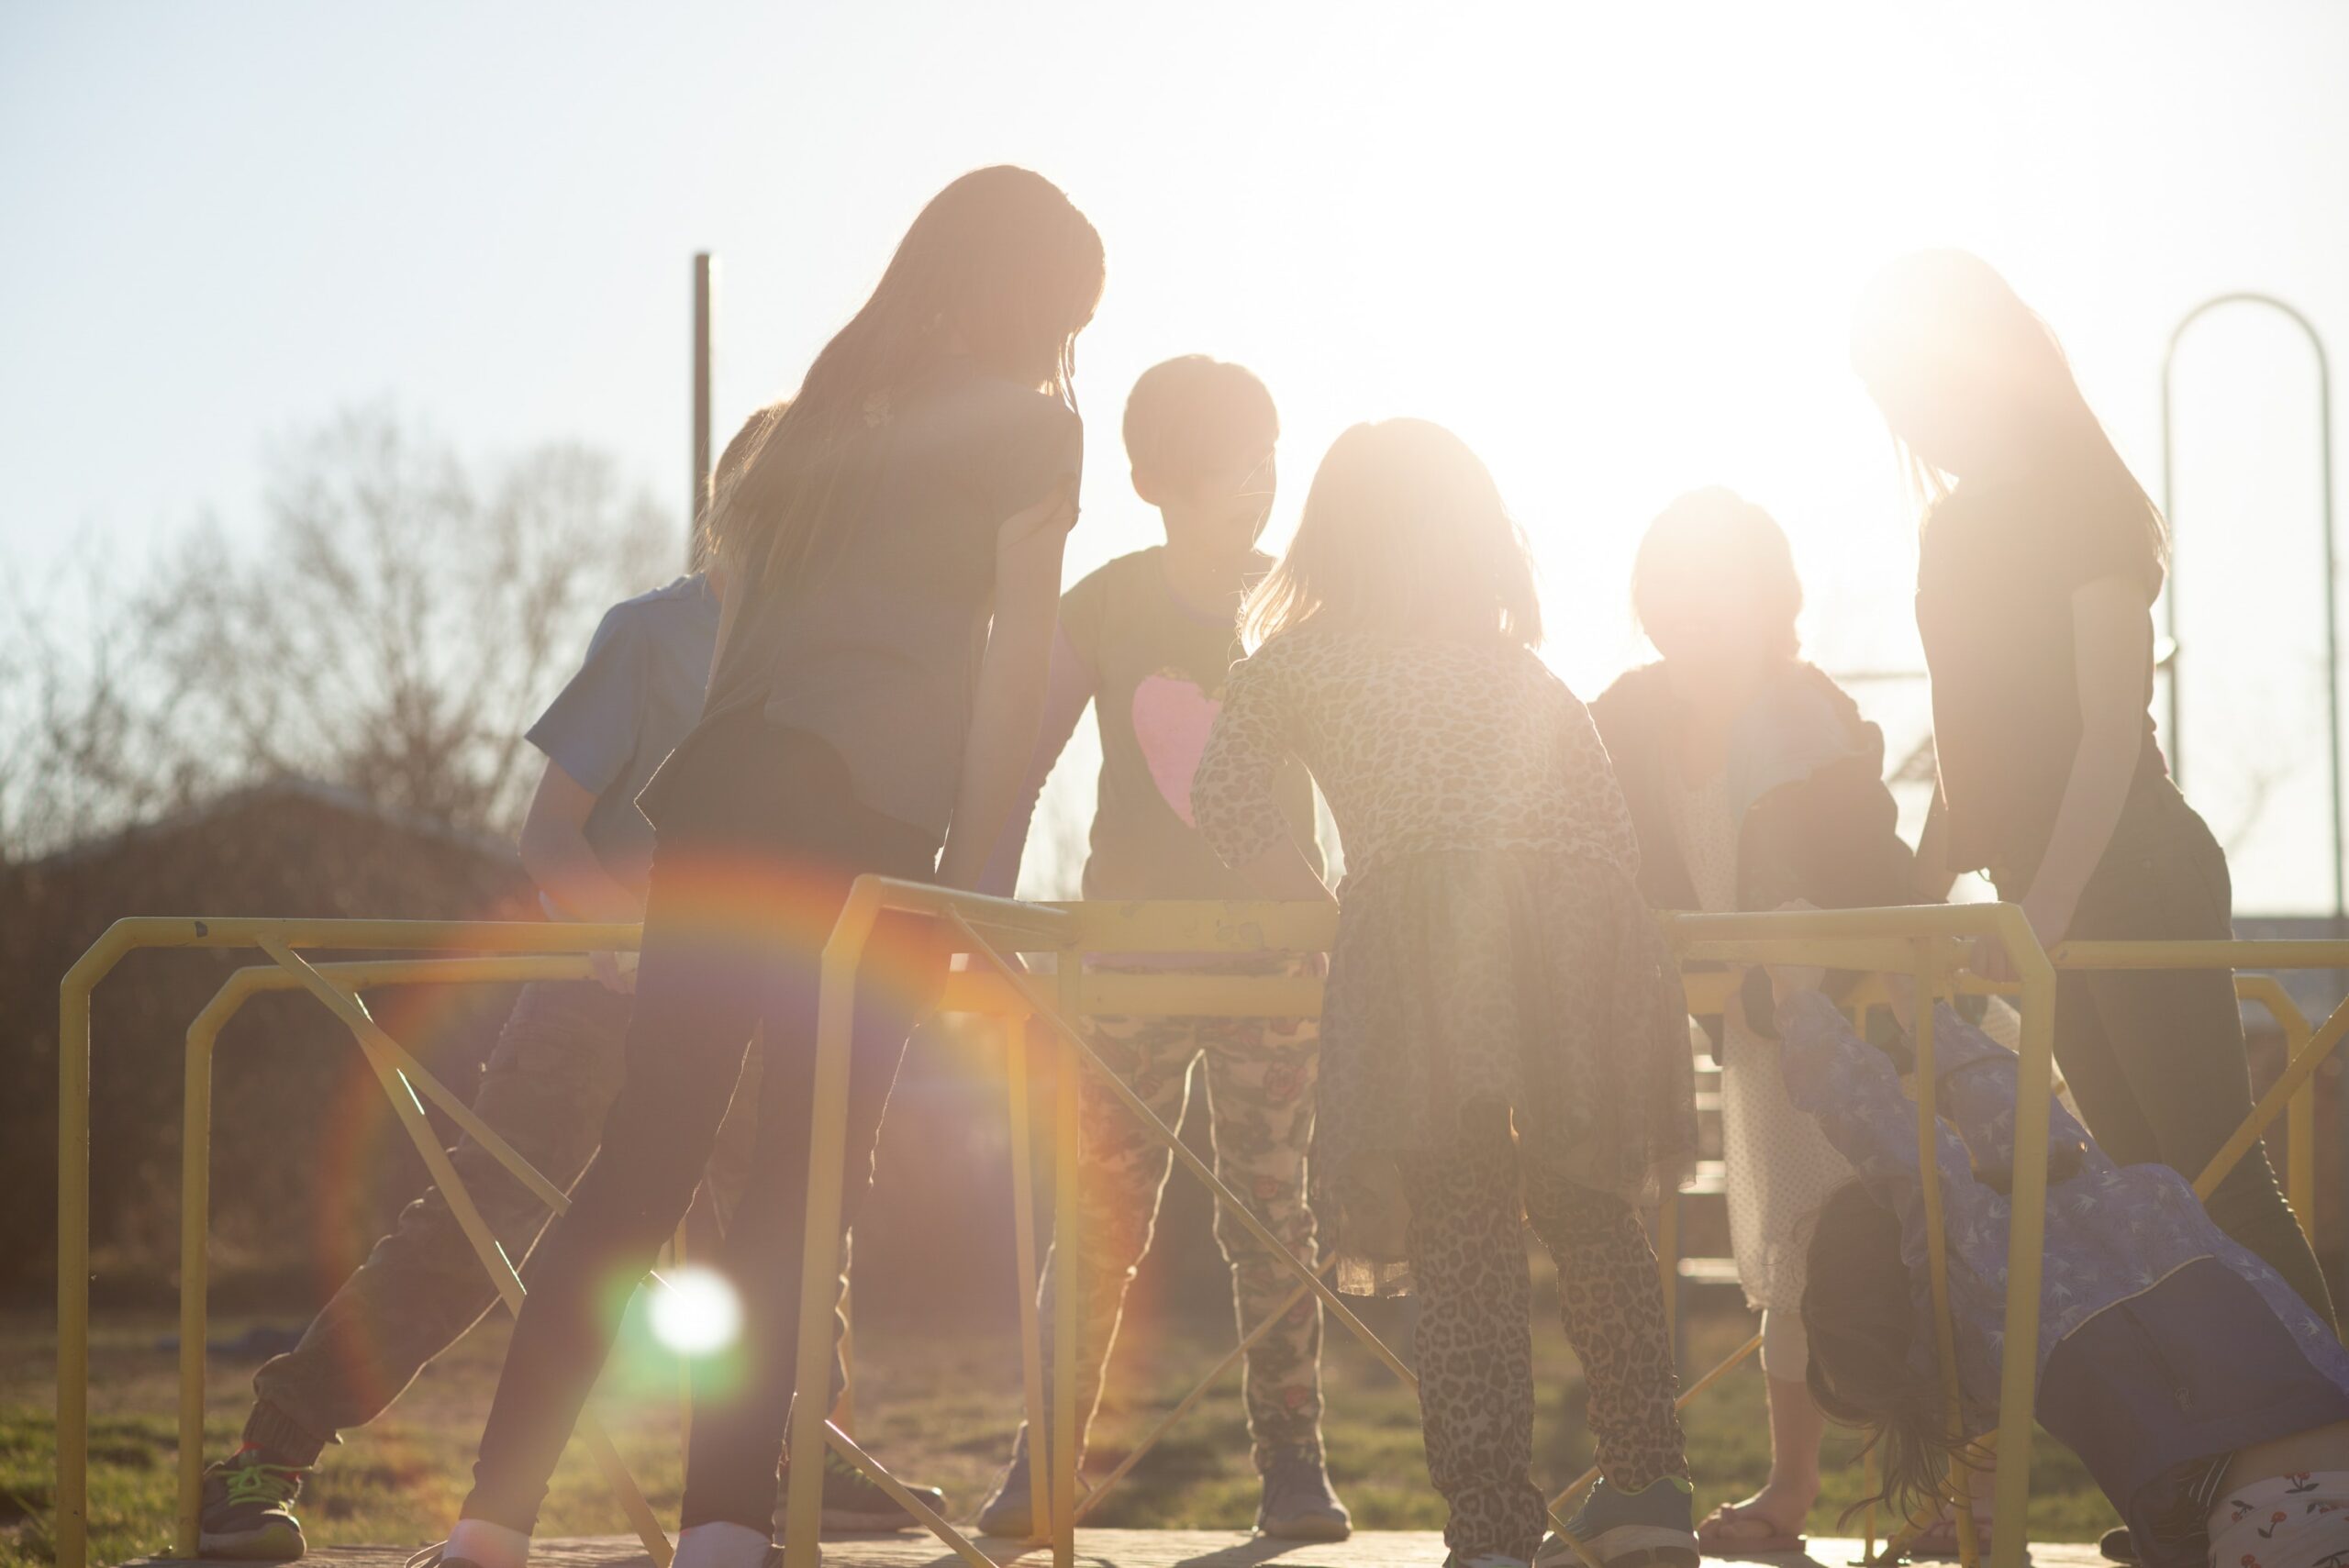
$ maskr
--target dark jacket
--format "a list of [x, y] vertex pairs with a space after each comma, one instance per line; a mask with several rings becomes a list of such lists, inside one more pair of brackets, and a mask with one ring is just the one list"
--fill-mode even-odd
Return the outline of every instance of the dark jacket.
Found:
[[[1831, 678], [1809, 663], [1789, 661], [1731, 723], [1727, 760], [1731, 808], [1740, 814], [1737, 908], [1766, 911], [1798, 898], [1825, 909], [1915, 903], [1911, 850], [1897, 832], [1897, 806], [1885, 784], [1883, 734]], [[1653, 907], [1694, 910], [1698, 903], [1673, 825], [1679, 701], [1661, 662], [1632, 670], [1615, 682], [1589, 706], [1625, 795], [1642, 855], [1641, 891]], [[1774, 1011], [1765, 976], [1757, 969], [1748, 975], [1745, 1011], [1756, 1033], [1770, 1034]], [[1718, 1055], [1721, 1037], [1718, 1020], [1707, 1019]]]

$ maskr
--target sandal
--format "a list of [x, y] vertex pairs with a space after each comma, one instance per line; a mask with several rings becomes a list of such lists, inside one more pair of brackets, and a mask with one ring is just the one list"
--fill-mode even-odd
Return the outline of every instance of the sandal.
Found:
[[1697, 1527], [1699, 1548], [1709, 1557], [1740, 1558], [1800, 1552], [1807, 1549], [1807, 1537], [1788, 1531], [1751, 1504], [1721, 1504]]

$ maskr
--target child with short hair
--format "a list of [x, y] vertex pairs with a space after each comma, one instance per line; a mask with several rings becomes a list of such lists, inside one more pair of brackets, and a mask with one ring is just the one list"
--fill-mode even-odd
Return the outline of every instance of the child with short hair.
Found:
[[1275, 784], [1291, 758], [1304, 762], [1329, 801], [1349, 858], [1322, 1018], [1322, 1093], [1311, 1176], [1319, 1213], [1337, 1221], [1342, 1288], [1419, 1293], [1418, 1369], [1430, 1474], [1452, 1510], [1445, 1533], [1454, 1568], [1490, 1568], [1572, 1556], [1563, 1540], [1542, 1547], [1545, 1501], [1529, 1477], [1534, 1398], [1522, 1216], [1557, 1261], [1563, 1320], [1584, 1370], [1602, 1479], [1570, 1527], [1604, 1563], [1696, 1568], [1698, 1557], [1661, 1279], [1631, 1204], [1672, 1190], [1696, 1150], [1691, 1059], [1678, 971], [1635, 884], [1639, 852], [1625, 804], [1586, 708], [1532, 653], [1542, 628], [1529, 552], [1487, 470], [1456, 435], [1422, 420], [1354, 426], [1337, 439], [1315, 477], [1294, 542], [1249, 602], [1256, 652], [1235, 670], [1191, 791], [1199, 828], [1222, 859], [1271, 897], [1328, 901], [1332, 897], [1287, 830]]
[[[1897, 805], [1883, 781], [1883, 735], [1831, 678], [1801, 657], [1797, 624], [1804, 595], [1786, 534], [1763, 507], [1716, 486], [1679, 496], [1647, 526], [1634, 559], [1631, 591], [1637, 622], [1663, 657], [1616, 680], [1590, 707], [1622, 786], [1641, 848], [1640, 890], [1657, 908], [1681, 910], [1771, 909], [1796, 896], [1830, 907], [1914, 903], [1912, 854], [1897, 833]], [[1785, 1096], [1765, 976], [1753, 970], [1718, 1020], [1705, 1020], [1720, 1069], [1730, 1241], [1747, 1305], [1759, 1310], [1772, 1451], [1768, 1477], [1758, 1494], [1720, 1507], [1699, 1524], [1699, 1544], [1714, 1554], [1800, 1552], [1805, 1518], [1818, 1496], [1824, 1419], [1807, 1394], [1800, 1306], [1807, 1228], [1828, 1191], [1851, 1174], [1850, 1166]]]
[[[1088, 703], [1097, 709], [1103, 755], [1083, 893], [1098, 899], [1233, 899], [1250, 895], [1192, 826], [1191, 779], [1237, 656], [1239, 604], [1273, 562], [1255, 548], [1274, 501], [1278, 415], [1263, 383], [1243, 367], [1193, 354], [1157, 364], [1138, 379], [1125, 408], [1124, 433], [1136, 494], [1160, 512], [1166, 542], [1108, 562], [1063, 595], [1044, 720], [1025, 796], [983, 886], [1009, 895], [1034, 798]], [[1083, 1024], [1090, 1042], [1168, 1126], [1180, 1125], [1195, 1070], [1203, 1062], [1216, 1171], [1295, 1254], [1315, 1260], [1315, 1223], [1305, 1192], [1318, 1062], [1318, 1029], [1310, 1018], [1097, 1017]], [[1172, 1155], [1142, 1130], [1109, 1091], [1088, 1075], [1082, 1089], [1080, 1446], [1096, 1410], [1128, 1287], [1149, 1248]], [[1350, 1519], [1327, 1479], [1319, 1427], [1320, 1304], [1309, 1298], [1294, 1306], [1245, 1355], [1242, 1391], [1263, 1496], [1256, 1528], [1276, 1539], [1336, 1540], [1349, 1534]], [[1243, 1334], [1282, 1307], [1297, 1284], [1251, 1231], [1219, 1214], [1215, 1234], [1231, 1270], [1235, 1312]], [[977, 1518], [986, 1534], [1021, 1538], [1033, 1530], [1030, 1434], [1022, 1425], [1009, 1468]], [[1319, 866], [1311, 779], [1293, 763], [1274, 784], [1288, 835], [1311, 865]], [[1057, 1306], [1055, 1247], [1039, 1290], [1047, 1341]], [[1217, 967], [1271, 973], [1279, 961]]]
[[[2272, 1266], [2220, 1230], [2183, 1174], [2157, 1162], [2118, 1166], [2056, 1101], [2049, 1106], [2049, 1168], [2035, 1415], [2050, 1433], [2074, 1449], [2127, 1524], [2127, 1551], [2145, 1568], [2336, 1568], [2349, 1563], [2349, 1356], [2328, 1325]], [[1875, 1434], [1887, 1498], [1903, 1508], [1939, 1496], [1950, 1446], [1932, 1315], [1916, 1110], [1886, 1054], [1862, 1041], [1819, 987], [1817, 969], [1773, 969], [1786, 1090], [1859, 1172], [1826, 1198], [1810, 1243], [1802, 1313], [1810, 1347], [1808, 1384], [1829, 1416]], [[1943, 1004], [1934, 1009], [1937, 1145], [1962, 1425], [1976, 1435], [1997, 1424], [2018, 1088], [2017, 1058]]]
[[[495, 1305], [497, 1292], [436, 1186], [411, 1203], [305, 1331], [295, 1349], [265, 1362], [254, 1377], [255, 1400], [238, 1451], [206, 1472], [198, 1550], [206, 1558], [291, 1562], [306, 1550], [295, 1503], [328, 1446], [384, 1413], [420, 1372]], [[699, 716], [717, 639], [720, 593], [710, 574], [698, 571], [612, 606], [600, 620], [578, 670], [524, 736], [546, 762], [519, 834], [519, 855], [552, 919], [627, 923], [641, 917], [653, 836], [634, 797]], [[597, 981], [539, 982], [524, 985], [485, 1065], [472, 1109], [551, 1183], [569, 1189], [594, 1153], [620, 1080], [632, 983], [608, 954], [597, 954]], [[489, 1229], [511, 1259], [527, 1257], [551, 1213], [492, 1156], [465, 1136], [450, 1156]], [[896, 1529], [912, 1519], [855, 1468], [827, 1459], [824, 1516], [829, 1529]], [[716, 483], [729, 487], [782, 406], [756, 412], [723, 450]], [[722, 1142], [740, 1144], [750, 1125], [747, 1114], [729, 1116]], [[756, 1101], [757, 1056], [746, 1067], [743, 1113]], [[732, 1195], [713, 1167], [711, 1196], [721, 1211]], [[942, 1494], [917, 1489], [940, 1507]]]

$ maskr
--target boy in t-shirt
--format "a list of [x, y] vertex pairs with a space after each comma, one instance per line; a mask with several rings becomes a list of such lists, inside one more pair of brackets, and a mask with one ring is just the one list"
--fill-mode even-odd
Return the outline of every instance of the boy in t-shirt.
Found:
[[[1195, 831], [1189, 784], [1240, 648], [1235, 627], [1241, 598], [1273, 562], [1255, 548], [1274, 499], [1277, 414], [1264, 385], [1243, 367], [1188, 355], [1151, 368], [1135, 384], [1123, 417], [1135, 491], [1161, 513], [1167, 542], [1111, 561], [1064, 594], [1041, 734], [1020, 810], [982, 885], [1008, 894], [1036, 795], [1089, 702], [1097, 709], [1103, 756], [1083, 888], [1087, 899], [1236, 899], [1252, 896]], [[1315, 1221], [1307, 1201], [1306, 1169], [1318, 1061], [1318, 1029], [1310, 1018], [1102, 1018], [1085, 1022], [1090, 1043], [1170, 1127], [1181, 1121], [1194, 1066], [1204, 1058], [1216, 1171], [1294, 1253], [1316, 1261]], [[1080, 1422], [1090, 1427], [1128, 1286], [1148, 1249], [1171, 1159], [1106, 1089], [1087, 1079], [1082, 1110]], [[1246, 1353], [1243, 1390], [1253, 1454], [1264, 1488], [1256, 1528], [1279, 1539], [1343, 1540], [1351, 1523], [1326, 1474], [1319, 1428], [1320, 1304], [1308, 1295]], [[1297, 1284], [1244, 1228], [1219, 1214], [1215, 1234], [1232, 1270], [1236, 1313], [1243, 1334], [1289, 1298]], [[1029, 1433], [1021, 1427], [1008, 1470], [977, 1518], [988, 1535], [1032, 1534]], [[1319, 869], [1311, 781], [1293, 762], [1278, 784], [1299, 846]], [[1055, 1261], [1049, 1256], [1039, 1296], [1050, 1341]]]
[[[205, 1557], [277, 1562], [300, 1558], [306, 1544], [293, 1506], [306, 1476], [343, 1429], [367, 1424], [498, 1300], [495, 1289], [437, 1186], [414, 1201], [313, 1321], [295, 1349], [262, 1364], [240, 1448], [206, 1472], [199, 1548]], [[699, 717], [718, 634], [720, 599], [710, 577], [697, 573], [612, 606], [596, 628], [582, 666], [525, 737], [547, 760], [520, 833], [519, 851], [550, 918], [622, 923], [640, 920], [654, 836], [634, 802], [645, 783]], [[472, 1108], [548, 1180], [567, 1190], [595, 1152], [621, 1078], [632, 979], [609, 954], [595, 955], [596, 980], [525, 984], [487, 1062]], [[551, 1217], [533, 1194], [468, 1137], [450, 1155], [482, 1218], [509, 1258], [522, 1259]], [[824, 1523], [830, 1529], [897, 1529], [913, 1520], [852, 1466], [827, 1451]], [[719, 466], [720, 483], [740, 467], [774, 410], [762, 410], [729, 444]], [[713, 1170], [748, 1128], [730, 1116]], [[736, 1101], [754, 1105], [755, 1088]]]

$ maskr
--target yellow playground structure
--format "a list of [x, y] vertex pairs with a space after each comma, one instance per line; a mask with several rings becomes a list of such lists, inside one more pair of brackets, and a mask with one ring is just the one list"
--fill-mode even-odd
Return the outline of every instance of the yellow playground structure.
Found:
[[[1074, 1568], [1076, 1525], [1257, 1337], [1308, 1291], [1407, 1385], [1410, 1368], [1367, 1329], [1314, 1268], [1289, 1253], [1093, 1052], [1072, 1021], [1088, 1015], [1318, 1015], [1319, 983], [1287, 975], [1205, 977], [1087, 969], [1094, 954], [1325, 950], [1333, 931], [1320, 906], [1223, 903], [1027, 904], [868, 876], [857, 883], [823, 951], [797, 1385], [820, 1389], [829, 1378], [853, 981], [876, 917], [885, 910], [927, 913], [946, 927], [967, 964], [951, 978], [941, 1007], [996, 1021], [1010, 1108], [1026, 1416], [1043, 1443], [1040, 1518], [1054, 1568]], [[87, 1567], [89, 1103], [92, 992], [124, 958], [138, 949], [251, 949], [268, 961], [235, 972], [186, 1029], [182, 1245], [177, 1552], [195, 1556], [202, 1470], [212, 1056], [220, 1030], [250, 997], [263, 991], [306, 989], [347, 1026], [510, 1308], [523, 1287], [450, 1165], [417, 1097], [431, 1100], [557, 1212], [567, 1200], [374, 1023], [361, 995], [373, 987], [585, 978], [589, 951], [635, 949], [637, 927], [530, 923], [138, 917], [117, 921], [63, 978], [61, 1008], [57, 1559], [60, 1568]], [[1028, 1071], [1033, 1051], [1054, 1053], [1058, 1088], [1050, 1136], [1058, 1245], [1074, 1246], [1078, 1073], [1100, 1073], [1146, 1128], [1297, 1275], [1297, 1291], [1194, 1388], [1108, 1476], [1081, 1493], [1074, 1444], [1077, 1312], [1060, 1312], [1052, 1346], [1040, 1344]], [[2000, 1424], [1967, 1451], [2026, 1451], [2032, 1438], [2055, 973], [2060, 969], [2349, 969], [2349, 942], [2078, 942], [2044, 952], [2014, 906], [1981, 905], [1660, 917], [1683, 962], [1798, 962], [1911, 977], [1926, 995], [1984, 988], [1962, 969], [1975, 940], [2001, 942], [2016, 973], [2021, 1029]], [[2313, 1073], [2349, 1029], [2349, 1003], [2313, 1029], [2271, 976], [2242, 974], [2237, 992], [2275, 1013], [2291, 1051], [2286, 1070], [2196, 1184], [2204, 1194], [2290, 1109], [2289, 1195], [2302, 1225], [2312, 1229], [2315, 1180]], [[1915, 1085], [1943, 1376], [1954, 1381], [1936, 1165], [1929, 1151], [1935, 1112], [1931, 1009], [1920, 1009]], [[796, 1402], [790, 1442], [802, 1454], [829, 1440], [974, 1568], [996, 1562], [896, 1483], [811, 1398]], [[1995, 1540], [1974, 1541], [1969, 1509], [1957, 1507], [1965, 1560], [2015, 1568], [2024, 1561], [2028, 1465], [1997, 1467]], [[581, 1428], [657, 1568], [671, 1560], [667, 1535], [592, 1417]], [[820, 1466], [790, 1467], [786, 1562], [815, 1564]], [[1692, 1008], [1717, 1012], [1727, 992], [1718, 971], [1688, 975]], [[1686, 1386], [1685, 1406], [1750, 1357], [1758, 1338]], [[1675, 1269], [1675, 1213], [1668, 1201], [1657, 1222], [1661, 1266]], [[1875, 1560], [1889, 1561], [1924, 1520], [1892, 1529]], [[1594, 1477], [1586, 1474], [1550, 1504], [1558, 1521]], [[335, 951], [415, 955], [355, 962], [313, 962]], [[1053, 1409], [1044, 1410], [1044, 1355], [1054, 1358]], [[1949, 1485], [1962, 1505], [1969, 1479], [1961, 1464]]]

